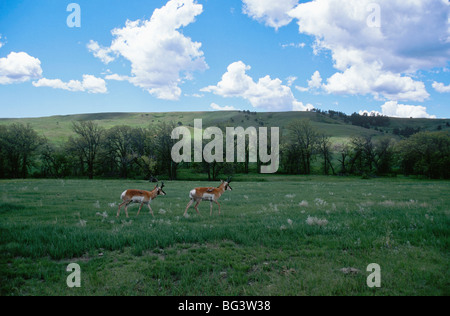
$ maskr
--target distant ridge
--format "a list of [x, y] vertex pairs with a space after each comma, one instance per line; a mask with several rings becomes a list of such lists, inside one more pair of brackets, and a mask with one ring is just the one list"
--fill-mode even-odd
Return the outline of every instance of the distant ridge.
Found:
[[279, 127], [284, 132], [290, 122], [297, 119], [309, 119], [321, 132], [331, 136], [334, 141], [344, 140], [357, 135], [365, 136], [380, 137], [384, 135], [396, 136], [393, 133], [394, 129], [400, 129], [411, 128], [430, 131], [445, 130], [450, 130], [450, 119], [416, 119], [390, 118], [388, 126], [377, 128], [372, 127], [369, 129], [354, 125], [339, 118], [331, 117], [323, 113], [313, 112], [259, 112], [237, 111], [207, 111], [203, 112], [166, 112], [144, 113], [127, 113], [121, 112], [61, 115], [37, 118], [0, 118], [0, 125], [7, 125], [15, 123], [29, 124], [41, 135], [45, 136], [50, 142], [59, 143], [66, 141], [72, 134], [72, 122], [93, 120], [106, 129], [118, 125], [128, 125], [132, 127], [148, 127], [156, 124], [173, 122], [177, 125], [193, 126], [194, 119], [203, 119], [203, 126], [236, 127], [241, 126], [245, 128], [250, 126], [259, 127]]

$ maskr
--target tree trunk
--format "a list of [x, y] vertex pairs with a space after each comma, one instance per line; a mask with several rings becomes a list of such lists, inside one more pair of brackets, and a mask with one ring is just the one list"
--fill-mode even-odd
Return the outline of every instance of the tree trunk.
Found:
[[27, 178], [28, 171], [27, 168], [27, 163], [28, 165], [27, 159], [27, 155], [24, 155], [23, 159], [22, 160], [22, 178], [25, 179]]
[[93, 166], [93, 162], [88, 162], [88, 176], [90, 180], [93, 180], [94, 176]]

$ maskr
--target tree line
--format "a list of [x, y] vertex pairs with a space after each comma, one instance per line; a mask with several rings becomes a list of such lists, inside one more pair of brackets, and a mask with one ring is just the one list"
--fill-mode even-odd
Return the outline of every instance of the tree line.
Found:
[[401, 173], [405, 175], [417, 175], [435, 179], [450, 179], [450, 133], [444, 131], [432, 132], [426, 131], [418, 132], [407, 138], [400, 140], [387, 136], [382, 136], [376, 139], [370, 136], [354, 136], [348, 142], [332, 144], [329, 136], [321, 132], [313, 126], [309, 120], [297, 120], [288, 125], [289, 135], [283, 146], [282, 159], [282, 165], [285, 172], [291, 174], [312, 174], [312, 168], [313, 162], [319, 163], [319, 169], [316, 173], [339, 175], [359, 175], [364, 177], [393, 175]]
[[38, 135], [30, 125], [14, 124], [6, 127], [0, 125], [0, 178], [25, 178], [29, 176], [51, 178], [78, 177], [87, 177], [92, 180], [95, 176], [128, 178], [133, 177], [150, 178], [155, 174], [162, 174], [167, 173], [169, 178], [176, 179], [176, 169], [170, 159], [172, 145], [171, 132], [175, 125], [163, 123], [152, 128], [134, 128], [127, 126], [116, 126], [106, 130], [90, 120], [72, 123], [73, 135], [62, 144], [57, 145]]
[[[247, 162], [223, 163], [174, 163], [171, 157], [172, 148], [177, 141], [171, 139], [171, 133], [177, 124], [164, 122], [147, 128], [135, 128], [128, 126], [117, 126], [106, 129], [91, 121], [73, 122], [72, 128], [73, 134], [63, 143], [57, 145], [38, 135], [31, 126], [17, 123], [7, 126], [0, 126], [0, 178], [14, 178], [41, 177], [47, 178], [86, 177], [90, 179], [97, 177], [152, 179], [159, 177], [176, 180], [180, 169], [188, 169], [197, 174], [204, 174], [208, 180], [216, 180], [220, 174], [226, 174], [260, 172], [261, 163], [251, 164]], [[443, 131], [429, 132], [421, 131], [402, 139], [385, 136], [375, 139], [369, 136], [354, 136], [347, 142], [332, 144], [330, 136], [314, 127], [310, 120], [293, 120], [287, 127], [280, 140], [280, 166], [279, 173], [292, 174], [358, 175], [363, 177], [384, 176], [399, 174], [450, 179], [450, 133]], [[248, 159], [248, 145], [245, 155]]]

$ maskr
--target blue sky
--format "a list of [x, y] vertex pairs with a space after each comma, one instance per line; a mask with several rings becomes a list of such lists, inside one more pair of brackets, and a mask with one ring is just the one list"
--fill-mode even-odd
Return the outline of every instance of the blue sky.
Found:
[[[273, 1], [269, 0], [126, 0], [55, 1], [45, 0], [0, 0], [0, 117], [34, 117], [82, 113], [113, 112], [201, 111], [235, 109], [257, 111], [284, 111], [317, 109], [342, 111], [348, 114], [364, 111], [399, 117], [450, 118], [450, 6], [447, 0], [408, 1], [394, 0], [318, 0], [310, 1], [288, 0]], [[71, 2], [79, 4], [81, 27], [68, 27], [67, 19], [74, 11], [66, 11]]]

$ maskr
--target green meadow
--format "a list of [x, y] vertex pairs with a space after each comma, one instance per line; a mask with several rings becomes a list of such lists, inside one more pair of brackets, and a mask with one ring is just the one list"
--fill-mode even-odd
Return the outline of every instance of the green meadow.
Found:
[[[216, 296], [239, 295], [443, 295], [450, 295], [449, 272], [450, 182], [407, 179], [371, 179], [307, 176], [278, 177], [249, 182], [237, 176], [231, 192], [227, 192], [221, 197], [222, 214], [219, 218], [216, 205], [210, 217], [208, 202], [200, 204], [200, 217], [192, 207], [187, 217], [183, 217], [190, 190], [198, 186], [218, 186], [216, 182], [166, 182], [166, 195], [151, 202], [156, 217], [151, 216], [145, 207], [136, 218], [138, 206], [129, 207], [130, 219], [122, 211], [120, 218], [116, 218], [120, 195], [126, 189], [152, 189], [155, 185], [141, 181], [101, 180], [0, 180], [0, 295], [211, 295]], [[77, 263], [81, 269], [81, 288], [68, 288], [66, 281], [70, 273], [65, 270], [70, 263]], [[367, 266], [376, 262], [381, 268], [381, 288], [369, 288]]]

